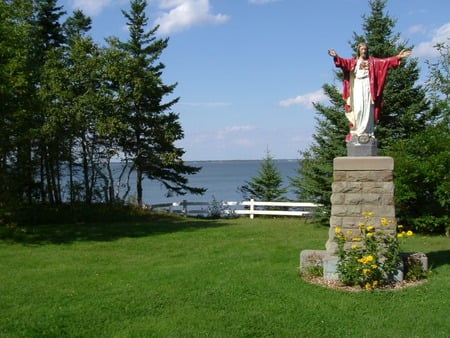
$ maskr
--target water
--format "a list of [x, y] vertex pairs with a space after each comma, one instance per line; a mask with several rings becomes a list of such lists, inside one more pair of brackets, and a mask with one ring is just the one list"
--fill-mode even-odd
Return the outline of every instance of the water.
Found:
[[[204, 195], [194, 195], [188, 194], [180, 196], [166, 196], [167, 192], [163, 186], [158, 182], [145, 179], [143, 183], [143, 200], [145, 204], [153, 204], [174, 202], [184, 200], [191, 202], [210, 202], [214, 199], [217, 201], [243, 201], [242, 193], [238, 191], [239, 187], [245, 184], [246, 181], [251, 181], [252, 177], [257, 177], [260, 170], [262, 161], [258, 160], [241, 160], [237, 161], [198, 161], [186, 162], [186, 164], [203, 168], [195, 175], [189, 176], [189, 186], [208, 189]], [[298, 160], [274, 160], [274, 163], [283, 178], [283, 186], [286, 187], [290, 184], [288, 177], [297, 177], [296, 171], [299, 167]], [[295, 195], [290, 191], [285, 195], [289, 199], [295, 199]], [[131, 195], [135, 195], [135, 184], [132, 180], [132, 191]]]

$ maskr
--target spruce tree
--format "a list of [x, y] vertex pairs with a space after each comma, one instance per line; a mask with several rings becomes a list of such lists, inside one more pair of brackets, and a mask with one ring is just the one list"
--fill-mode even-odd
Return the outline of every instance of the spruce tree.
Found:
[[239, 188], [242, 194], [244, 199], [254, 199], [260, 201], [282, 201], [286, 199], [284, 195], [285, 195], [288, 189], [282, 186], [283, 182], [282, 176], [277, 167], [269, 151], [267, 151], [266, 155], [261, 164], [261, 168], [258, 172], [258, 176], [254, 177], [249, 181], [246, 181], [244, 185]]
[[[348, 128], [344, 113], [344, 103], [341, 97], [341, 83], [338, 88], [330, 85], [324, 85], [324, 90], [330, 100], [331, 106], [327, 107], [321, 104], [315, 104], [318, 124], [313, 138], [313, 142], [309, 149], [300, 152], [298, 176], [291, 179], [291, 183], [295, 190], [299, 200], [311, 200], [323, 205], [323, 211], [316, 214], [325, 225], [328, 221], [331, 205], [330, 199], [331, 193], [333, 159], [338, 156], [345, 156], [345, 136], [348, 132]], [[428, 116], [426, 112], [427, 107], [423, 88], [413, 86], [419, 75], [416, 60], [411, 60], [399, 67], [390, 71], [384, 91], [384, 104], [378, 124], [375, 130], [375, 135], [378, 139], [381, 155], [386, 145], [394, 143], [398, 140], [407, 138], [421, 129]], [[369, 16], [363, 15], [363, 34], [353, 33], [354, 41], [350, 43], [351, 50], [356, 50], [356, 45], [360, 42], [366, 42], [369, 46], [370, 55], [377, 57], [383, 57], [395, 55], [401, 50], [410, 48], [396, 36], [392, 32], [396, 21], [385, 14], [386, 0], [374, 0], [369, 2], [371, 12]], [[336, 75], [338, 80], [342, 80], [342, 72], [337, 70]]]
[[191, 193], [198, 194], [204, 193], [204, 189], [189, 186], [186, 175], [194, 174], [202, 168], [186, 165], [182, 159], [185, 150], [176, 146], [175, 142], [183, 138], [184, 134], [177, 114], [170, 109], [180, 100], [176, 97], [164, 103], [164, 99], [172, 94], [177, 84], [165, 85], [162, 79], [162, 75], [165, 65], [159, 61], [161, 54], [168, 45], [168, 38], [156, 38], [157, 26], [147, 31], [148, 19], [145, 12], [147, 1], [143, 0], [132, 0], [130, 12], [122, 11], [126, 19], [130, 34], [129, 39], [125, 42], [121, 42], [116, 39], [110, 39], [111, 48], [116, 48], [119, 56], [120, 67], [118, 67], [117, 78], [112, 80], [118, 85], [117, 90], [119, 103], [121, 107], [121, 120], [126, 127], [123, 131], [121, 143], [123, 153], [136, 173], [137, 204], [142, 206], [142, 182], [145, 176], [150, 179], [158, 180], [171, 192], [179, 194]]

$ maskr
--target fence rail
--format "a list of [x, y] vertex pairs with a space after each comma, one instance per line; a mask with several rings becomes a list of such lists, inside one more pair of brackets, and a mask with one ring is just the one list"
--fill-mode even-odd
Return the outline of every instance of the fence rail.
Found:
[[251, 200], [238, 202], [234, 201], [222, 202], [189, 202], [185, 200], [177, 202], [148, 205], [144, 206], [148, 209], [156, 211], [162, 211], [189, 216], [212, 216], [249, 215], [252, 220], [255, 215], [301, 216], [310, 216], [319, 205], [314, 203], [306, 202], [277, 202], [257, 201]]

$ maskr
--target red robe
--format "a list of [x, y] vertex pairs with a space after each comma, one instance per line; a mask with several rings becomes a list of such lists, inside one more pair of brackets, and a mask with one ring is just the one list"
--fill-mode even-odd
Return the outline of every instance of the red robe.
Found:
[[[378, 122], [382, 106], [383, 90], [385, 85], [387, 74], [389, 69], [401, 65], [401, 60], [396, 56], [385, 58], [379, 58], [369, 57], [369, 76], [371, 95], [374, 106], [374, 121]], [[337, 56], [334, 59], [335, 65], [343, 70], [344, 76], [344, 80], [343, 97], [346, 102], [346, 106], [345, 107], [346, 111], [351, 111], [352, 108], [347, 104], [349, 98], [351, 94], [350, 75], [355, 69], [357, 62], [357, 58], [348, 59]]]

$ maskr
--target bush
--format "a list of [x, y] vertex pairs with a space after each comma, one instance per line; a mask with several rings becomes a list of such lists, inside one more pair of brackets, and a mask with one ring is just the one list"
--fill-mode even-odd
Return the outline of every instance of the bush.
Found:
[[377, 288], [392, 282], [399, 267], [400, 260], [400, 251], [398, 238], [406, 237], [413, 235], [412, 231], [404, 231], [401, 225], [398, 226], [399, 231], [397, 235], [385, 231], [385, 228], [394, 221], [381, 218], [381, 230], [377, 230], [375, 226], [370, 222], [373, 217], [373, 212], [363, 212], [364, 221], [358, 225], [358, 231], [355, 235], [351, 230], [344, 234], [341, 228], [335, 227], [335, 240], [338, 246], [338, 266], [337, 268], [340, 281], [346, 285], [355, 286], [359, 286], [369, 289]]

